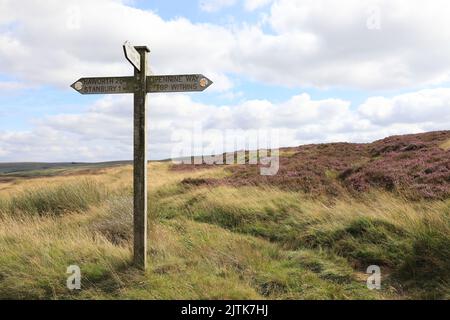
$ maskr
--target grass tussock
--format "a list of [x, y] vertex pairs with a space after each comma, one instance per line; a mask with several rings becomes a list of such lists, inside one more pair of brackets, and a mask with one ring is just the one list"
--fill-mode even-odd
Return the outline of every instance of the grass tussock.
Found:
[[99, 232], [114, 244], [118, 245], [125, 244], [132, 240], [132, 236], [133, 228], [132, 224], [133, 218], [133, 201], [132, 196], [122, 196], [116, 197], [107, 200], [106, 204], [101, 209], [105, 218], [95, 222], [92, 225], [92, 230]]
[[[246, 187], [236, 188], [223, 186], [212, 188], [188, 188], [168, 196], [155, 206], [163, 209], [158, 213], [160, 217], [165, 219], [187, 214], [196, 221], [217, 225], [231, 231], [258, 237], [280, 245], [285, 250], [301, 250], [305, 249], [325, 251], [343, 258], [356, 270], [363, 271], [371, 264], [381, 265], [388, 274], [391, 285], [402, 283], [396, 287], [400, 290], [418, 289], [417, 296], [429, 296], [426, 288], [433, 287], [432, 296], [436, 298], [446, 296], [449, 287], [450, 229], [450, 202], [428, 202], [416, 203], [384, 193], [369, 194], [364, 198], [355, 199], [350, 197], [334, 202], [313, 200], [298, 193], [281, 191], [273, 188]], [[164, 205], [171, 202], [171, 206]]]
[[[0, 279], [0, 299], [76, 299], [86, 297], [86, 295], [99, 298], [105, 295], [101, 292], [112, 290], [120, 284], [114, 282], [116, 272], [129, 264], [130, 252], [124, 248], [117, 247], [100, 235], [89, 232], [87, 226], [89, 219], [83, 214], [73, 214], [62, 216], [41, 217], [25, 216], [19, 220], [12, 218], [3, 218], [0, 228]], [[80, 292], [71, 292], [66, 288], [67, 267], [71, 265], [79, 265], [82, 271], [84, 291]], [[113, 281], [115, 285], [108, 287], [104, 287], [104, 281]]]
[[102, 185], [93, 180], [85, 179], [84, 180], [53, 186], [38, 186], [26, 189], [8, 199], [4, 199], [0, 200], [0, 210], [3, 214], [20, 215], [43, 215], [47, 214], [58, 215], [69, 212], [82, 212], [88, 209], [92, 205], [97, 205], [101, 200], [105, 198], [107, 194], [105, 186]]

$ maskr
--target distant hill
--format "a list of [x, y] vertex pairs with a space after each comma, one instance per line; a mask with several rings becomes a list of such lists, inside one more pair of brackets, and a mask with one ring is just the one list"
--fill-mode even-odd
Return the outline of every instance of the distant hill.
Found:
[[[312, 144], [280, 149], [280, 162], [278, 174], [271, 176], [261, 176], [259, 165], [241, 165], [227, 166], [230, 176], [219, 179], [186, 179], [185, 184], [207, 184], [252, 185], [270, 185], [277, 186], [284, 190], [302, 191], [313, 196], [338, 196], [346, 192], [356, 194], [375, 188], [400, 193], [412, 199], [444, 199], [450, 197], [450, 131], [438, 131], [427, 133], [393, 136], [370, 143], [338, 143]], [[51, 176], [62, 174], [70, 174], [87, 170], [94, 170], [108, 167], [132, 164], [132, 161], [113, 161], [98, 163], [79, 163], [75, 162], [63, 163], [0, 163], [0, 181], [14, 177], [28, 177]], [[172, 170], [191, 170], [209, 165], [173, 165]]]
[[[443, 199], [450, 196], [450, 131], [438, 131], [419, 134], [393, 136], [367, 144], [341, 143], [314, 144], [280, 149], [280, 167], [278, 173], [273, 176], [262, 176], [257, 165], [247, 165], [231, 166], [226, 169], [231, 172], [231, 176], [221, 179], [213, 179], [198, 181], [194, 179], [186, 180], [185, 183], [192, 184], [273, 185], [286, 190], [303, 191], [312, 195], [331, 195], [337, 196], [347, 191], [356, 194], [374, 188], [400, 193], [414, 199], [424, 198], [433, 199]], [[188, 169], [196, 166], [181, 165], [172, 169]]]
[[19, 177], [46, 176], [51, 176], [71, 171], [88, 170], [128, 164], [132, 164], [132, 161], [113, 161], [109, 162], [92, 163], [70, 162], [50, 163], [34, 162], [0, 163], [0, 177], [12, 177], [10, 176]]

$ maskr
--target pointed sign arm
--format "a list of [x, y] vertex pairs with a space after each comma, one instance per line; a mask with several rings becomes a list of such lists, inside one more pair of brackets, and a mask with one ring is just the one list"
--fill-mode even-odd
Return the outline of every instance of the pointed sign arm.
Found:
[[101, 77], [81, 78], [74, 82], [71, 87], [81, 94], [113, 94], [130, 93], [134, 93], [136, 84], [135, 78], [131, 76], [127, 76], [123, 77]]
[[203, 91], [210, 86], [213, 82], [208, 78], [201, 74], [182, 74], [178, 75], [151, 75], [147, 76], [147, 92], [155, 93], [160, 92], [182, 92]]

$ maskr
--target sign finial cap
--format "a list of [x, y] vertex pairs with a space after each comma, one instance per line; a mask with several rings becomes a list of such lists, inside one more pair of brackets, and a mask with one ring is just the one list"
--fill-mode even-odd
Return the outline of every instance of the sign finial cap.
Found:
[[135, 46], [134, 48], [139, 51], [144, 50], [147, 52], [150, 52], [150, 49], [146, 46]]

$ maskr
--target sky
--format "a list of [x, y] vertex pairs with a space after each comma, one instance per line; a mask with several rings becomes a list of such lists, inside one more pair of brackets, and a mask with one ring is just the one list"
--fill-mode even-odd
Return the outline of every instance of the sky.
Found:
[[151, 160], [171, 157], [189, 133], [207, 152], [221, 152], [225, 132], [277, 132], [277, 145], [284, 146], [342, 141], [351, 142], [369, 142], [392, 135], [449, 129], [450, 125], [450, 8], [445, 0], [422, 1], [416, 0], [180, 0], [20, 0], [0, 0], [0, 162], [59, 161], [87, 162], [132, 159], [133, 123], [132, 118], [133, 98], [131, 94], [109, 95], [80, 95], [69, 86], [80, 77], [133, 75], [133, 68], [123, 55], [122, 45], [125, 41], [150, 47], [149, 63], [153, 74], [202, 73], [213, 81], [213, 85], [202, 93], [154, 93], [148, 95], [148, 155]]

